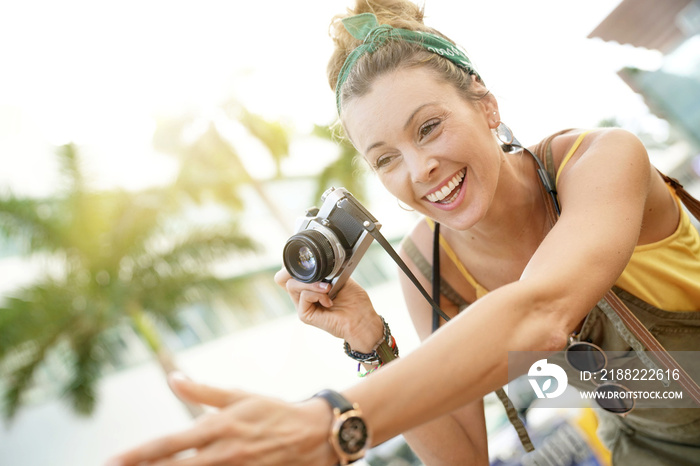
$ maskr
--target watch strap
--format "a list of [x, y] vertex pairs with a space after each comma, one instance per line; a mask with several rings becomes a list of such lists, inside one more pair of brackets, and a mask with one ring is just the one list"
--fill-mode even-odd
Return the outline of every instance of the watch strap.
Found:
[[328, 389], [324, 389], [313, 396], [316, 397], [322, 398], [330, 404], [333, 409], [338, 409], [341, 414], [348, 411], [353, 409], [353, 404], [351, 403], [344, 397], [339, 393], [333, 390]]

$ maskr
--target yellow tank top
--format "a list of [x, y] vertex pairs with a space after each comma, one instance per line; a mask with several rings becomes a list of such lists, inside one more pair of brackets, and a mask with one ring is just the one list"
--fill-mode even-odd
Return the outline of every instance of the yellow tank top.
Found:
[[[677, 229], [668, 237], [657, 242], [636, 246], [628, 264], [617, 281], [616, 285], [657, 308], [669, 311], [700, 311], [700, 235], [693, 225], [673, 189], [669, 186], [670, 191], [680, 208], [680, 219]], [[448, 256], [468, 282], [475, 288], [477, 299], [489, 292], [478, 283], [459, 260], [447, 242], [441, 236], [440, 243]], [[582, 133], [564, 158], [557, 172], [556, 181], [563, 168], [577, 149], [586, 134]], [[433, 229], [433, 222], [428, 219], [429, 224]]]
[[700, 236], [692, 224], [689, 217], [671, 188], [669, 187], [680, 208], [680, 219], [677, 229], [668, 237], [657, 242], [635, 247], [632, 257], [616, 283], [621, 288], [631, 293], [650, 304], [662, 309], [672, 311], [700, 311]]

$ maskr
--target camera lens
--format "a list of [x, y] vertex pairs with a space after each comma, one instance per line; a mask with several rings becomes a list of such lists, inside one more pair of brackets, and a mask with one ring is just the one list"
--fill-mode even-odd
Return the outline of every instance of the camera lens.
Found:
[[307, 246], [304, 246], [299, 249], [298, 256], [298, 265], [302, 267], [306, 271], [313, 271], [316, 267], [316, 259], [313, 253]]
[[283, 255], [284, 264], [287, 270], [293, 277], [302, 282], [311, 283], [319, 281], [333, 273], [337, 259], [342, 262], [342, 258], [337, 258], [331, 243], [324, 234], [316, 230], [310, 229], [301, 232], [291, 237], [287, 242], [284, 248]]

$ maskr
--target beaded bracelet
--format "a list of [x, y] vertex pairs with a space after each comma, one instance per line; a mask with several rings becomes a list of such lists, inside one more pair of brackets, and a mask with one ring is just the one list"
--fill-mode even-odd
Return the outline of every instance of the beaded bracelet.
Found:
[[346, 354], [351, 358], [361, 363], [372, 364], [381, 363], [382, 361], [376, 349], [385, 341], [391, 348], [395, 356], [398, 357], [398, 348], [387, 323], [382, 316], [379, 316], [382, 321], [384, 328], [384, 334], [371, 353], [362, 353], [352, 350], [348, 342], [344, 341], [344, 349]]
[[383, 361], [377, 350], [385, 341], [394, 355], [394, 359], [399, 357], [399, 348], [396, 344], [396, 339], [391, 334], [391, 330], [382, 316], [379, 317], [384, 325], [384, 334], [372, 351], [371, 353], [361, 353], [350, 348], [350, 345], [346, 340], [344, 346], [345, 352], [348, 356], [356, 361], [367, 364], [376, 365], [388, 361]]

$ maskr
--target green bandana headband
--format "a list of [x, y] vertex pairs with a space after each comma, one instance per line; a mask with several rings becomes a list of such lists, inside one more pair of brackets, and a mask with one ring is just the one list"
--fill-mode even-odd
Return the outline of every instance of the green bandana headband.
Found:
[[389, 25], [380, 25], [375, 15], [371, 13], [363, 13], [342, 20], [342, 24], [349, 33], [358, 40], [363, 40], [362, 44], [353, 50], [346, 59], [340, 71], [335, 90], [338, 113], [340, 113], [340, 91], [352, 68], [360, 57], [367, 53], [373, 53], [390, 39], [403, 41], [420, 45], [427, 50], [442, 56], [472, 74], [478, 75], [466, 54], [449, 41], [432, 33], [395, 28]]

